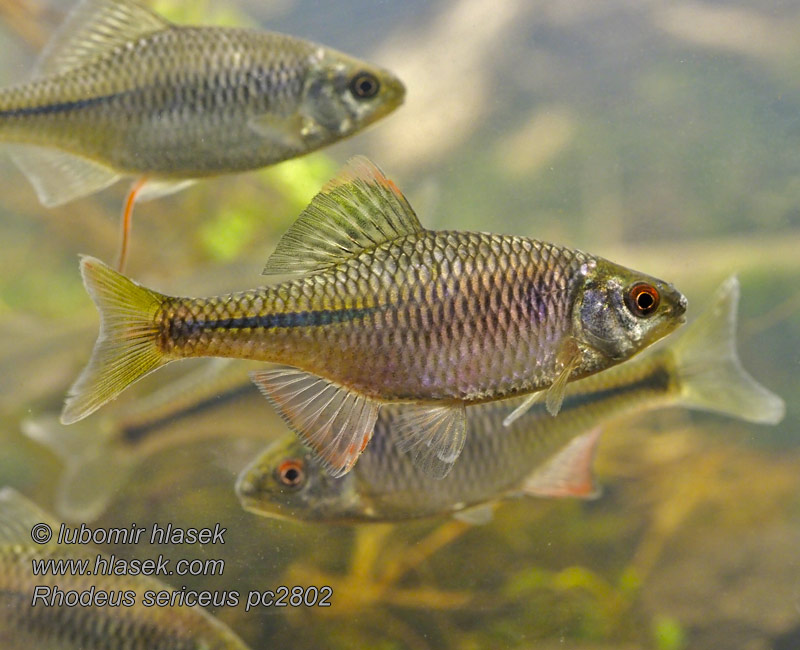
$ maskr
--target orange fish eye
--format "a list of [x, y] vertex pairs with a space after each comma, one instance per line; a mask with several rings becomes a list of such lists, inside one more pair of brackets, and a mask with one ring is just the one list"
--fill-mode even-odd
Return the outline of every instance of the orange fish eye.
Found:
[[287, 459], [280, 463], [276, 472], [279, 482], [286, 487], [294, 488], [300, 486], [305, 480], [305, 471], [303, 461], [298, 459]]
[[657, 310], [660, 300], [660, 295], [657, 289], [652, 285], [645, 283], [636, 283], [628, 291], [626, 297], [626, 302], [631, 312], [640, 317], [647, 317], [653, 314]]

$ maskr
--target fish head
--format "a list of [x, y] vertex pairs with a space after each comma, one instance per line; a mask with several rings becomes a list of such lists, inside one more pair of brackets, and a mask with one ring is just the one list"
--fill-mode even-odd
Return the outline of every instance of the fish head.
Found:
[[583, 285], [573, 311], [573, 326], [577, 340], [607, 359], [618, 362], [629, 358], [673, 331], [685, 321], [687, 299], [670, 284], [664, 281], [602, 259], [595, 259], [582, 264]]
[[316, 139], [320, 141], [330, 141], [344, 137], [358, 131], [396, 109], [404, 100], [405, 88], [402, 82], [389, 71], [327, 48], [319, 48], [307, 73], [299, 111], [311, 124], [304, 129], [306, 139]]
[[310, 449], [304, 446], [294, 434], [289, 434], [267, 447], [252, 463], [241, 472], [236, 484], [236, 493], [244, 509], [260, 515], [278, 519], [308, 521], [323, 521], [337, 519], [344, 516], [355, 492], [355, 479], [352, 472], [338, 478], [331, 477]]

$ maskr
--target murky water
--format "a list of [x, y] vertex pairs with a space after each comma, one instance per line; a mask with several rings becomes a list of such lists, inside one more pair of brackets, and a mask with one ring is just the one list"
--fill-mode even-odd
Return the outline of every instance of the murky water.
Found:
[[[287, 433], [284, 425], [254, 389], [148, 429], [151, 438], [123, 461], [101, 444], [107, 431], [143, 398], [199, 367], [190, 361], [159, 372], [80, 426], [96, 430], [95, 465], [71, 452], [71, 465], [22, 434], [22, 423], [59, 410], [66, 389], [88, 357], [97, 327], [97, 315], [79, 280], [77, 253], [114, 260], [122, 186], [53, 210], [44, 208], [8, 157], [0, 157], [0, 417], [0, 478], [61, 519], [70, 492], [97, 497], [104, 510], [92, 526], [226, 526], [225, 545], [100, 547], [121, 556], [224, 559], [223, 575], [165, 577], [171, 587], [247, 593], [285, 586], [331, 586], [331, 606], [209, 608], [252, 647], [511, 648], [787, 649], [800, 647], [800, 446], [800, 186], [799, 6], [792, 2], [545, 1], [329, 2], [314, 0], [195, 2], [164, 0], [155, 7], [178, 23], [252, 24], [321, 42], [391, 68], [409, 88], [405, 106], [365, 133], [311, 156], [267, 170], [201, 182], [182, 193], [137, 207], [128, 273], [148, 286], [183, 295], [206, 295], [258, 285], [264, 261], [307, 201], [349, 156], [364, 152], [405, 190], [425, 226], [525, 235], [578, 247], [673, 281], [690, 299], [689, 319], [700, 313], [719, 282], [736, 272], [742, 284], [738, 345], [744, 367], [788, 403], [785, 419], [772, 428], [672, 408], [605, 425], [595, 465], [603, 496], [595, 501], [517, 499], [499, 506], [491, 523], [474, 527], [449, 519], [371, 526], [332, 526], [265, 519], [242, 510], [232, 488], [237, 474], [267, 443]], [[39, 50], [72, 3], [40, 0], [1, 0], [0, 10], [0, 84], [25, 80]], [[97, 465], [118, 468], [111, 483]], [[242, 375], [258, 365], [240, 361]]]

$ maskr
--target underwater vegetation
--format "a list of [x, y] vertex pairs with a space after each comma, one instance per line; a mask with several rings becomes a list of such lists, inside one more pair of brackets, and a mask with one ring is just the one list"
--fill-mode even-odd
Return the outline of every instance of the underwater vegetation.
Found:
[[[209, 178], [185, 191], [139, 206], [126, 275], [169, 296], [216, 296], [274, 282], [258, 278], [265, 261], [325, 184], [354, 155], [368, 155], [397, 183], [429, 231], [488, 232], [558, 244], [663, 278], [687, 297], [686, 323], [633, 359], [566, 385], [559, 415], [549, 415], [545, 395], [512, 416], [526, 398], [466, 406], [464, 447], [445, 478], [435, 479], [385, 441], [395, 419], [393, 406], [381, 407], [373, 439], [345, 477], [332, 479], [248, 378], [271, 368], [261, 361], [191, 359], [159, 369], [86, 419], [66, 427], [57, 421], [67, 389], [85, 365], [100, 322], [78, 274], [78, 253], [110, 261], [119, 244], [119, 210], [128, 188], [115, 187], [45, 210], [0, 146], [0, 472], [0, 482], [24, 494], [27, 517], [99, 528], [164, 525], [227, 528], [225, 545], [165, 547], [108, 543], [59, 550], [79, 559], [100, 553], [130, 560], [166, 555], [225, 561], [224, 575], [158, 576], [167, 590], [263, 593], [281, 585], [331, 587], [331, 607], [208, 606], [206, 615], [184, 607], [149, 611], [166, 624], [199, 614], [181, 633], [228, 630], [249, 647], [376, 648], [778, 649], [800, 646], [797, 574], [800, 392], [800, 226], [798, 168], [800, 96], [795, 80], [800, 12], [792, 3], [706, 2], [597, 3], [454, 0], [401, 3], [340, 3], [156, 0], [147, 6], [172, 25], [265, 29], [329, 47], [389, 70], [407, 87], [404, 102], [389, 118], [327, 149], [259, 170]], [[66, 0], [0, 0], [0, 88], [32, 80], [35, 61], [74, 5]], [[731, 363], [731, 329], [710, 326], [693, 336], [721, 299], [714, 289], [735, 273], [739, 279], [737, 328], [735, 339], [740, 365]], [[324, 502], [305, 498], [323, 493], [346, 513], [392, 509], [394, 522], [361, 524], [312, 521]], [[524, 438], [524, 429], [554, 432], [573, 413], [576, 420], [552, 438]], [[540, 497], [507, 499], [527, 477]], [[248, 471], [260, 481], [259, 501], [243, 488]], [[12, 545], [31, 553], [30, 530], [22, 530]], [[621, 411], [592, 427], [598, 405]], [[90, 610], [69, 612], [94, 631]], [[378, 355], [369, 341], [358, 349], [367, 362]], [[491, 503], [492, 518], [468, 505]], [[103, 631], [97, 647], [115, 647]], [[20, 620], [6, 615], [0, 631]], [[24, 647], [49, 647], [34, 637]], [[44, 558], [51, 546], [32, 546]], [[471, 523], [449, 516], [465, 511]]]

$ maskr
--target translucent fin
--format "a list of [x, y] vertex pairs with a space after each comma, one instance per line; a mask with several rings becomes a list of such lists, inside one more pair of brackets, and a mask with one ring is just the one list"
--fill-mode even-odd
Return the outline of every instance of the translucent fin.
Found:
[[115, 453], [102, 453], [98, 450], [73, 460], [66, 468], [59, 482], [55, 505], [57, 513], [68, 520], [87, 523], [93, 521], [103, 514], [122, 487], [128, 480], [133, 470], [133, 458], [131, 454]]
[[268, 113], [264, 113], [250, 119], [248, 123], [253, 130], [267, 140], [281, 146], [302, 152], [308, 148], [301, 135], [303, 121], [296, 116], [284, 117]]
[[785, 413], [785, 405], [782, 399], [761, 385], [744, 370], [738, 357], [735, 345], [737, 309], [740, 291], [737, 278], [733, 276], [724, 282], [718, 289], [709, 307], [693, 322], [685, 330], [673, 347], [677, 373], [681, 386], [681, 403], [698, 409], [717, 412], [753, 422], [772, 424], [780, 422]]
[[157, 343], [156, 315], [165, 296], [140, 286], [95, 258], [82, 257], [81, 270], [85, 286], [100, 312], [100, 331], [89, 363], [69, 391], [61, 417], [61, 423], [70, 424], [84, 418], [115, 397], [130, 384], [168, 362], [159, 349]]
[[398, 450], [412, 454], [413, 462], [427, 474], [438, 479], [444, 478], [449, 472], [462, 451], [466, 438], [466, 412], [464, 404], [434, 406], [423, 404], [407, 404], [398, 410], [398, 419], [395, 430]]
[[43, 415], [22, 420], [21, 429], [24, 435], [49, 449], [67, 464], [73, 463], [75, 459], [85, 454], [89, 451], [94, 452], [112, 438], [114, 433], [113, 426], [110, 419], [104, 418], [71, 426], [65, 426], [54, 415]]
[[135, 40], [146, 34], [168, 28], [171, 24], [135, 0], [82, 0], [69, 14], [54, 36], [42, 52], [35, 71], [38, 76], [62, 73], [76, 68], [120, 46]]
[[298, 435], [320, 458], [330, 475], [337, 477], [346, 474], [353, 466], [372, 437], [380, 403], [320, 377], [295, 368], [280, 366], [273, 369], [251, 373], [252, 380], [281, 416]]
[[165, 197], [183, 190], [196, 183], [197, 179], [191, 179], [172, 181], [149, 179], [139, 191], [136, 196], [136, 203], [145, 202]]
[[121, 177], [109, 168], [84, 158], [65, 153], [61, 151], [28, 145], [7, 145], [12, 159], [33, 185], [40, 202], [47, 207], [54, 207], [99, 191], [115, 183]]
[[595, 486], [592, 470], [592, 465], [601, 431], [600, 426], [573, 439], [570, 443], [527, 478], [521, 487], [521, 491], [525, 494], [542, 497], [577, 497], [589, 499], [598, 497], [601, 491]]
[[453, 514], [453, 518], [472, 525], [485, 525], [491, 522], [494, 514], [494, 508], [492, 504], [483, 504], [478, 506], [473, 507], [462, 510]]
[[535, 403], [539, 401], [544, 394], [544, 390], [534, 393], [527, 396], [525, 400], [512, 411], [503, 421], [503, 425], [507, 427], [511, 426], [516, 420], [527, 412]]
[[66, 466], [57, 491], [56, 509], [59, 515], [75, 521], [90, 522], [103, 513], [116, 492], [127, 480], [132, 470], [134, 459], [133, 454], [110, 448], [110, 444], [115, 438], [116, 431], [110, 419], [84, 421], [71, 426], [62, 425], [54, 416], [37, 417], [22, 421], [22, 430], [25, 435], [50, 449], [61, 458]]
[[[5, 487], [0, 490], [0, 546], [13, 546], [30, 547], [34, 546], [31, 536], [31, 532], [35, 525], [41, 523], [48, 524], [51, 528], [55, 537], [58, 531], [58, 524], [53, 521], [52, 517], [11, 487]], [[37, 552], [43, 552], [48, 547], [56, 547], [55, 541], [51, 540], [47, 545], [35, 544]]]
[[418, 218], [397, 186], [385, 177], [375, 165], [364, 157], [355, 157], [321, 190], [279, 242], [275, 251], [268, 261], [264, 270], [265, 275], [313, 272], [324, 269], [357, 255], [361, 252], [402, 236], [422, 231]]
[[561, 346], [558, 355], [559, 361], [562, 365], [562, 370], [550, 386], [546, 393], [546, 407], [548, 412], [553, 416], [557, 415], [562, 405], [569, 377], [580, 362], [581, 358], [580, 350], [573, 339], [569, 337]]

